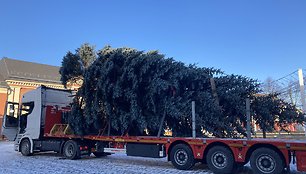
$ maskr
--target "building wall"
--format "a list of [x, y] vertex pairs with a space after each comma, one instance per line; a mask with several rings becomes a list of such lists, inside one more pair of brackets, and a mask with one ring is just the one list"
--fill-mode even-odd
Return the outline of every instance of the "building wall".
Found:
[[4, 112], [4, 109], [7, 97], [6, 90], [7, 89], [0, 89], [0, 117], [3, 116]]
[[[2, 127], [2, 123], [4, 112], [6, 100], [7, 98], [6, 89], [0, 88], [0, 131]], [[1, 135], [1, 132], [0, 134]], [[1, 137], [0, 138], [1, 140]]]
[[28, 92], [35, 89], [36, 88], [29, 88], [21, 87], [19, 93], [19, 104], [21, 102], [22, 98], [23, 95]]
[[23, 95], [24, 94], [29, 91], [33, 90], [42, 85], [44, 85], [48, 87], [59, 89], [64, 89], [63, 85], [59, 84], [53, 84], [49, 83], [37, 82], [21, 81], [7, 80], [7, 84], [10, 86], [11, 90], [11, 91], [8, 96], [8, 101], [15, 102], [16, 102], [20, 103]]

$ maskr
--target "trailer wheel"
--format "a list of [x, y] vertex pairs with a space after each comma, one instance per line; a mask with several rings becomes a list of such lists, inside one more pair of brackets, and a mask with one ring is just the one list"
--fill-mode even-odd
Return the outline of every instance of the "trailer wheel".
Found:
[[232, 152], [227, 148], [223, 146], [216, 146], [209, 149], [209, 150], [206, 157], [207, 164], [210, 170], [211, 170], [215, 173], [222, 174], [229, 174], [233, 171], [235, 164], [234, 158]]
[[176, 144], [172, 149], [170, 153], [170, 159], [173, 165], [178, 169], [183, 170], [187, 170], [193, 167], [195, 163], [194, 158], [192, 151], [187, 145], [183, 144]]
[[235, 166], [238, 168], [241, 168], [245, 166], [248, 162], [239, 162], [238, 164], [237, 162]]
[[23, 139], [25, 140], [22, 140], [20, 147], [21, 154], [24, 156], [29, 156], [33, 154], [31, 153], [30, 150], [31, 145], [29, 140], [27, 139]]
[[282, 173], [285, 167], [284, 162], [281, 156], [275, 151], [271, 149], [267, 148], [257, 148], [252, 154], [250, 159], [250, 163], [252, 168], [255, 172], [257, 174], [278, 174]]
[[99, 152], [93, 152], [94, 155], [96, 155], [94, 156], [98, 158], [106, 156], [111, 155], [111, 153]]
[[80, 150], [77, 143], [75, 141], [71, 140], [70, 140], [66, 142], [63, 148], [63, 153], [66, 158], [69, 159], [73, 160], [74, 159], [78, 159], [80, 156]]

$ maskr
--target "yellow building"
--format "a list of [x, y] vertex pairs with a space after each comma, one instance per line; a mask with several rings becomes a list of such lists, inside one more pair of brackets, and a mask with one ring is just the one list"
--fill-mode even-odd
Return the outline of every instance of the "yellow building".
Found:
[[59, 67], [23, 61], [7, 58], [2, 58], [0, 61], [0, 128], [2, 127], [2, 123], [6, 101], [15, 102], [19, 103], [23, 94], [31, 90], [35, 89], [39, 86], [43, 85], [49, 87], [60, 89], [64, 88], [60, 80]]

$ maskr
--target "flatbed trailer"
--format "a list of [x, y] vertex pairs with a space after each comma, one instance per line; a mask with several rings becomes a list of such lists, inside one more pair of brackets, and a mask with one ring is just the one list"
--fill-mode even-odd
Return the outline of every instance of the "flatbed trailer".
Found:
[[[275, 139], [254, 139], [250, 140], [244, 139], [203, 138], [173, 137], [164, 137], [134, 136], [97, 136], [91, 135], [79, 137], [79, 136], [60, 134], [55, 135], [45, 134], [46, 138], [62, 140], [61, 148], [57, 150], [62, 152], [66, 158], [73, 159], [79, 158], [81, 156], [65, 154], [64, 144], [68, 141], [72, 141], [76, 143], [81, 151], [77, 154], [87, 154], [81, 152], [82, 150], [88, 153], [93, 153], [98, 156], [100, 155], [108, 155], [112, 153], [122, 152], [130, 156], [136, 156], [156, 158], [160, 158], [167, 157], [177, 169], [187, 170], [193, 167], [196, 162], [206, 163], [211, 170], [215, 173], [231, 173], [236, 168], [250, 162], [253, 170], [257, 173], [281, 173], [285, 168], [288, 169], [294, 158], [298, 171], [306, 171], [306, 141]], [[100, 144], [104, 148], [99, 148]]]
[[[8, 103], [6, 109], [8, 113], [4, 116], [3, 133], [10, 139], [15, 140], [15, 150], [22, 153], [22, 155], [27, 156], [40, 152], [47, 151], [54, 151], [60, 153], [68, 159], [78, 159], [85, 155], [87, 156], [93, 153], [96, 157], [100, 157], [120, 152], [130, 156], [135, 156], [157, 158], [162, 158], [166, 157], [177, 168], [181, 170], [187, 170], [192, 168], [196, 162], [200, 162], [204, 163], [215, 173], [229, 174], [236, 168], [244, 165], [249, 162], [253, 171], [257, 174], [278, 174], [290, 169], [290, 163], [294, 162], [297, 166], [297, 170], [306, 172], [306, 141], [277, 139], [235, 139], [213, 138], [173, 137], [133, 136], [115, 136], [93, 135], [78, 136], [73, 134], [70, 130], [68, 124], [62, 124], [62, 113], [68, 110], [67, 105], [71, 102], [68, 98], [69, 94], [67, 91], [57, 90], [44, 87], [41, 87], [33, 91], [26, 93], [21, 104], [12, 103]], [[17, 118], [12, 112], [17, 109], [13, 106], [20, 106]], [[26, 116], [27, 124], [23, 126], [22, 118]], [[17, 126], [11, 123], [18, 120]]]

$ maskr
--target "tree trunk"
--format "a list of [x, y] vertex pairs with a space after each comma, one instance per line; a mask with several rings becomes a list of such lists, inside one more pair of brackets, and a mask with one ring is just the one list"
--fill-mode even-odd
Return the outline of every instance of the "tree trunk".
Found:
[[266, 138], [266, 130], [265, 129], [261, 130], [263, 131], [263, 138]]

